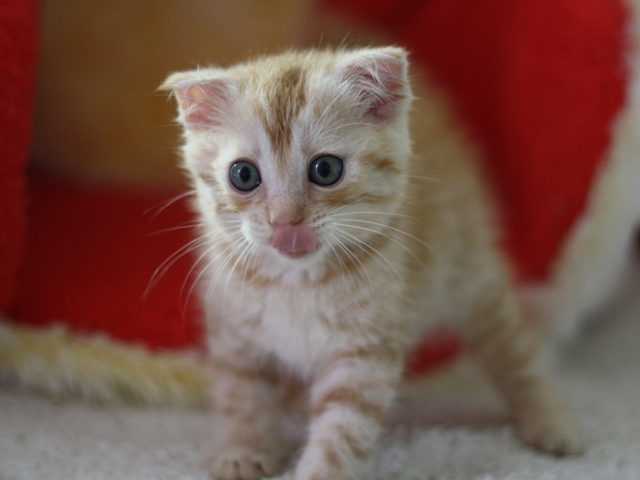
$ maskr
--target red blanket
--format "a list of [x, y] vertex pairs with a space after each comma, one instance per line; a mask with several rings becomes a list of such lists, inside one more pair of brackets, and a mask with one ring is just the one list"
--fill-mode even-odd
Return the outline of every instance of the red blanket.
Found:
[[[407, 0], [323, 0], [326, 7], [346, 11], [353, 19], [382, 29], [412, 52], [413, 59], [429, 67], [435, 79], [451, 94], [465, 124], [485, 154], [487, 170], [496, 185], [506, 233], [506, 244], [523, 279], [544, 279], [571, 226], [582, 213], [597, 169], [609, 146], [612, 121], [625, 102], [625, 31], [628, 15], [621, 0], [437, 0], [422, 2]], [[190, 221], [182, 203], [161, 213], [148, 229], [146, 210], [161, 203], [162, 195], [88, 190], [49, 180], [32, 181], [28, 242], [25, 238], [25, 164], [29, 146], [37, 38], [36, 5], [34, 0], [12, 0], [0, 7], [0, 232], [0, 309], [26, 324], [45, 326], [61, 319], [79, 333], [105, 333], [116, 339], [162, 349], [198, 346], [201, 339], [197, 316], [191, 309], [182, 315], [183, 287], [192, 258], [183, 258], [170, 268], [145, 301], [142, 297], [155, 269], [189, 239], [187, 230], [151, 236], [152, 232]], [[423, 362], [434, 362], [456, 351], [450, 341], [434, 355], [426, 355]]]

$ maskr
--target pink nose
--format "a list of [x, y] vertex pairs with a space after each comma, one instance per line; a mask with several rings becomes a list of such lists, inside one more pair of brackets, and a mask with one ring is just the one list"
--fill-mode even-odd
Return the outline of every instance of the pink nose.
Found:
[[273, 247], [286, 254], [293, 255], [314, 252], [317, 248], [317, 240], [314, 230], [310, 227], [301, 223], [294, 224], [273, 224], [275, 231], [272, 242]]

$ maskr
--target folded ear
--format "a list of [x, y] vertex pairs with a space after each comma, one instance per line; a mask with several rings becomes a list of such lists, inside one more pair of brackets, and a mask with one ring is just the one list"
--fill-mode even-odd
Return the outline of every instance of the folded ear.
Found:
[[381, 49], [364, 50], [351, 57], [341, 69], [343, 80], [347, 82], [352, 94], [356, 96], [360, 104], [364, 109], [364, 118], [373, 123], [380, 123], [388, 121], [398, 112], [401, 107], [410, 101], [411, 95], [407, 77], [407, 71], [408, 65], [406, 52], [399, 48], [388, 47]]
[[224, 117], [230, 106], [230, 87], [225, 80], [183, 81], [184, 74], [176, 74], [169, 77], [160, 89], [171, 90], [177, 98], [179, 107], [179, 119], [186, 128], [197, 129], [205, 129], [221, 125]]

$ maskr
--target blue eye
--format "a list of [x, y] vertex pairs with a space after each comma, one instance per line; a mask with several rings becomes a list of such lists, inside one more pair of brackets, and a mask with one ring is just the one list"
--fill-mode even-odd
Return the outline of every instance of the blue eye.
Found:
[[311, 163], [309, 173], [309, 179], [311, 182], [321, 186], [331, 186], [338, 182], [342, 176], [344, 168], [343, 161], [339, 157], [332, 155], [321, 155]]
[[231, 165], [229, 172], [229, 177], [233, 186], [240, 191], [245, 192], [251, 191], [261, 185], [261, 177], [258, 168], [253, 163], [242, 160]]

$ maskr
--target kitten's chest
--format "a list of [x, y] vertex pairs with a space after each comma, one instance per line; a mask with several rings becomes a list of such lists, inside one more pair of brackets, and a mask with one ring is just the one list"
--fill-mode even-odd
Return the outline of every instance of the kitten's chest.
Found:
[[281, 359], [293, 366], [315, 364], [330, 351], [352, 340], [353, 333], [336, 328], [336, 319], [343, 315], [344, 307], [342, 298], [327, 289], [290, 288], [292, 289], [273, 289], [266, 294], [260, 328], [263, 335], [261, 340], [265, 349], [273, 349]]
[[370, 308], [358, 307], [353, 298], [348, 298], [332, 288], [293, 286], [273, 286], [267, 289], [257, 289], [247, 288], [242, 297], [253, 304], [252, 317], [245, 322], [240, 322], [243, 335], [247, 336], [265, 352], [273, 353], [288, 366], [310, 374], [315, 366], [334, 351], [345, 348], [362, 341], [362, 327], [365, 322], [371, 322], [372, 313]]

